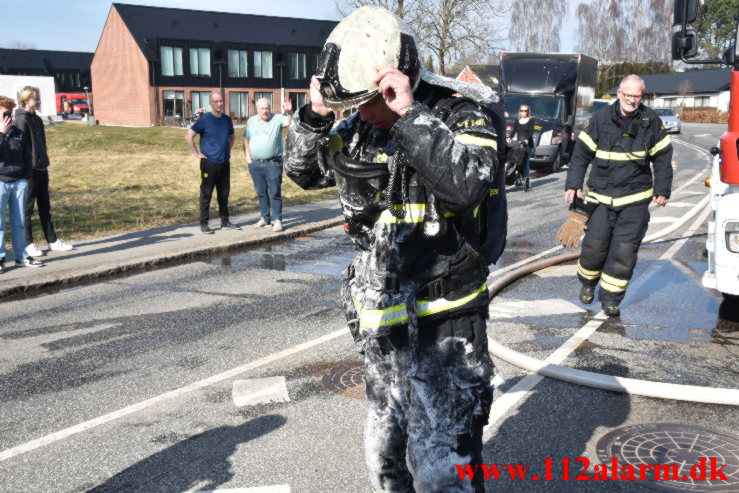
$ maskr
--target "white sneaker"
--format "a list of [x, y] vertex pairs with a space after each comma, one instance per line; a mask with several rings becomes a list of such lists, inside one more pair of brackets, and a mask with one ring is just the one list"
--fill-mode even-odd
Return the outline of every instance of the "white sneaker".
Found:
[[42, 250], [34, 243], [30, 243], [32, 244], [27, 245], [25, 250], [28, 256], [35, 257], [42, 256], [43, 254]]
[[252, 226], [255, 228], [260, 228], [265, 226], [269, 224], [269, 222], [263, 218], [260, 218], [258, 222]]
[[275, 220], [273, 224], [272, 228], [274, 232], [279, 232], [283, 231], [283, 226], [282, 228], [281, 220]]
[[57, 241], [49, 244], [49, 246], [50, 250], [55, 251], [69, 251], [74, 249], [73, 245], [64, 242], [60, 239], [57, 240]]

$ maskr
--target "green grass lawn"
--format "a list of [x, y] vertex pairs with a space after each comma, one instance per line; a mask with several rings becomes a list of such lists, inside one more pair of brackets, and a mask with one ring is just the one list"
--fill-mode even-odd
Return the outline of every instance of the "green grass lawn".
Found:
[[[185, 129], [162, 127], [139, 128], [91, 126], [66, 123], [61, 125], [45, 127], [51, 164], [49, 169], [52, 215], [58, 235], [66, 241], [159, 226], [198, 221], [199, 161], [189, 152], [184, 137]], [[231, 189], [229, 203], [231, 215], [259, 209], [242, 150], [242, 129], [237, 129], [231, 164]], [[291, 205], [318, 201], [336, 197], [336, 190], [305, 191], [296, 186], [290, 179], [284, 178], [282, 187], [283, 207], [288, 215]], [[36, 212], [34, 218], [34, 240], [44, 243]], [[215, 191], [211, 205], [211, 220], [218, 218]]]

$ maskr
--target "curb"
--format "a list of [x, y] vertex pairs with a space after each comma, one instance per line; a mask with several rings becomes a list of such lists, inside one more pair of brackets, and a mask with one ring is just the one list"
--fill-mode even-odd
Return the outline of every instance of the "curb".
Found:
[[33, 278], [13, 284], [0, 286], [0, 298], [47, 288], [56, 287], [78, 282], [91, 280], [123, 273], [131, 273], [144, 270], [149, 267], [165, 265], [177, 261], [230, 251], [247, 247], [277, 242], [294, 238], [342, 224], [344, 220], [343, 215], [334, 218], [296, 227], [277, 235], [272, 235], [253, 238], [231, 240], [213, 244], [193, 247], [162, 255], [143, 257], [128, 261], [124, 259], [117, 263], [100, 265]]

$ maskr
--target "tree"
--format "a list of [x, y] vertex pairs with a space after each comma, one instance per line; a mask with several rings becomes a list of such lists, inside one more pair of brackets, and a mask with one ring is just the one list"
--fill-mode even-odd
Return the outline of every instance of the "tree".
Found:
[[434, 72], [434, 67], [433, 56], [429, 54], [426, 63], [426, 69], [431, 72]]
[[465, 53], [474, 52], [484, 56], [500, 47], [503, 38], [498, 34], [500, 30], [493, 26], [492, 21], [501, 16], [506, 10], [504, 0], [338, 0], [343, 2], [336, 7], [343, 16], [347, 10], [365, 5], [375, 5], [383, 7], [395, 13], [402, 18], [415, 38], [421, 51], [434, 56], [438, 64], [438, 71], [443, 74], [447, 65], [462, 57]]
[[588, 3], [584, 2], [579, 4], [576, 11], [578, 19], [578, 49], [582, 52], [598, 59], [599, 63], [610, 64], [625, 62], [635, 63], [651, 61], [670, 63], [670, 54], [672, 11], [672, 0], [592, 0]]
[[14, 40], [2, 46], [5, 48], [12, 49], [22, 49], [26, 50], [31, 49], [29, 50], [37, 49], [37, 45], [33, 43], [29, 43], [22, 41], [18, 40]]
[[706, 56], [713, 59], [720, 58], [734, 39], [736, 24], [735, 18], [739, 11], [739, 0], [705, 0], [701, 7], [701, 16], [698, 28], [699, 43], [699, 47], [704, 51]]
[[561, 20], [565, 18], [568, 8], [567, 0], [514, 0], [512, 6], [508, 37], [515, 50], [529, 52], [559, 52], [560, 29]]
[[678, 93], [680, 97], [680, 108], [684, 108], [686, 103], [686, 99], [689, 97], [692, 92], [692, 86], [691, 81], [686, 79], [686, 80], [682, 81], [678, 87]]

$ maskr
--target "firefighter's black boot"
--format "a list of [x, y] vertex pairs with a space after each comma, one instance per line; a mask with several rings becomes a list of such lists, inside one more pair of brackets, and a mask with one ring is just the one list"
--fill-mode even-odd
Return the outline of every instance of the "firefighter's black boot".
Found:
[[589, 304], [593, 303], [595, 286], [591, 286], [583, 284], [580, 291], [579, 298], [582, 304]]
[[619, 305], [615, 302], [607, 302], [602, 305], [602, 308], [605, 314], [610, 317], [616, 317], [620, 316], [620, 310]]

